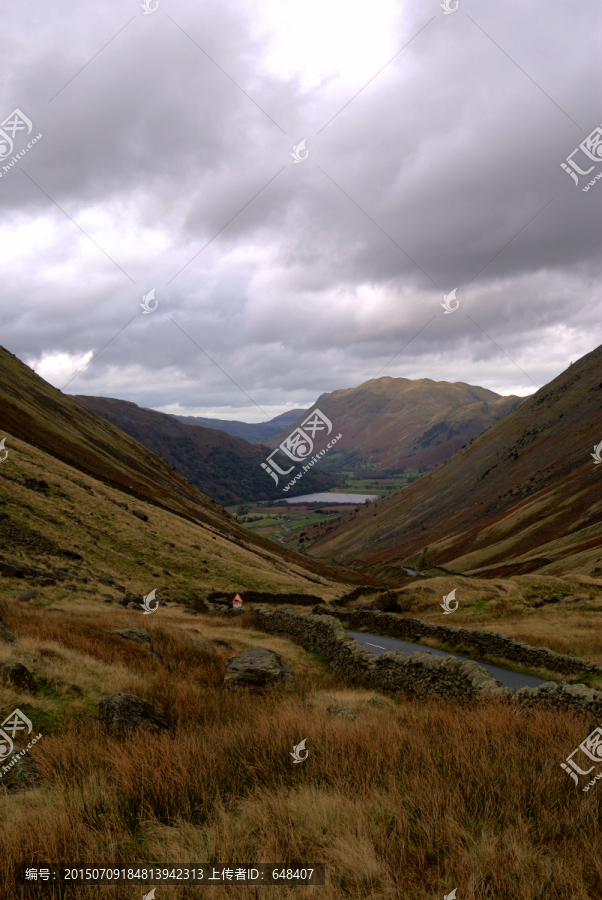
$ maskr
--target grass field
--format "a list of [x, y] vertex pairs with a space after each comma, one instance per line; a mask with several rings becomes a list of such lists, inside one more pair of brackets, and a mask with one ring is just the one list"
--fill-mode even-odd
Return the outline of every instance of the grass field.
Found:
[[[0, 785], [0, 862], [4, 898], [39, 896], [39, 887], [16, 884], [16, 866], [53, 861], [120, 865], [187, 862], [326, 863], [326, 887], [211, 887], [212, 897], [277, 898], [302, 895], [323, 900], [431, 900], [457, 889], [458, 900], [534, 900], [545, 896], [581, 900], [600, 896], [602, 844], [596, 790], [581, 794], [558, 765], [593, 729], [587, 720], [551, 712], [518, 712], [494, 702], [473, 710], [450, 702], [418, 702], [390, 697], [377, 709], [367, 702], [372, 694], [343, 681], [316, 656], [288, 641], [256, 632], [254, 622], [188, 615], [172, 606], [142, 620], [139, 613], [75, 599], [59, 613], [8, 602], [2, 614], [19, 639], [16, 647], [0, 644], [2, 658], [23, 658], [37, 680], [37, 695], [21, 694], [5, 685], [0, 690], [3, 709], [21, 708], [44, 736], [31, 752], [31, 784], [16, 791]], [[229, 654], [249, 646], [267, 646], [280, 652], [295, 674], [297, 689], [290, 695], [241, 695], [222, 688], [223, 667]], [[162, 706], [171, 728], [167, 735], [108, 736], [94, 719], [100, 697], [122, 689]], [[302, 701], [326, 693], [357, 712], [356, 721], [329, 716], [323, 703], [303, 707]], [[129, 625], [149, 628], [153, 655], [143, 647], [109, 632]], [[188, 636], [226, 639], [234, 649], [211, 654], [195, 649]], [[161, 886], [159, 900], [201, 895], [202, 888]], [[86, 886], [48, 896], [107, 897], [105, 886]], [[304, 737], [310, 754], [304, 764], [294, 765], [289, 752]], [[111, 898], [142, 896], [140, 887], [110, 887]]]

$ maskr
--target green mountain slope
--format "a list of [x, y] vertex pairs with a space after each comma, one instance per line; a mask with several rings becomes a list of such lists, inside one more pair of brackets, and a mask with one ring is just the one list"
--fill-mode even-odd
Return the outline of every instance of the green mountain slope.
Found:
[[[320, 571], [329, 576], [329, 570], [302, 556], [249, 532], [216, 503], [176, 472], [161, 458], [114, 426], [108, 423], [47, 383], [14, 355], [0, 347], [0, 437], [9, 456], [0, 464], [0, 496], [4, 496], [7, 506], [0, 505], [7, 550], [15, 542], [26, 558], [48, 546], [56, 547], [62, 533], [52, 531], [53, 510], [64, 509], [67, 520], [73, 512], [67, 491], [56, 485], [47, 487], [53, 501], [38, 514], [27, 499], [37, 495], [34, 474], [36, 465], [27, 461], [36, 449], [43, 455], [35, 457], [40, 470], [55, 471], [57, 461], [69, 470], [62, 473], [71, 480], [80, 473], [97, 483], [97, 490], [113, 492], [105, 505], [113, 514], [116, 499], [130, 507], [154, 508], [165, 529], [162, 536], [180, 528], [183, 521], [191, 523], [199, 544], [218, 539], [244, 550], [247, 555], [245, 565], [232, 574], [242, 578], [245, 571], [258, 566], [257, 559], [268, 560], [273, 570], [294, 570], [300, 578], [312, 581]], [[129, 509], [126, 518], [129, 528], [145, 528]], [[103, 529], [103, 540], [112, 541], [109, 525]], [[67, 529], [64, 540], [74, 540], [73, 534]], [[26, 484], [31, 478], [34, 485], [30, 490]], [[12, 466], [25, 466], [22, 472]], [[31, 531], [31, 541], [25, 537]], [[69, 542], [62, 547], [69, 550]], [[17, 541], [17, 535], [26, 535]]]
[[[182, 423], [175, 417], [152, 410], [141, 408], [131, 402], [108, 398], [75, 395], [73, 399], [82, 406], [114, 425], [164, 459], [190, 482], [220, 504], [227, 505], [238, 502], [282, 499], [282, 492], [260, 466], [271, 450], [260, 444], [252, 444], [242, 438], [233, 436], [221, 430]], [[290, 494], [298, 495], [315, 491], [323, 491], [338, 486], [341, 477], [316, 470], [309, 473], [303, 484], [296, 485]]]
[[539, 571], [554, 575], [568, 571], [589, 572], [602, 550], [602, 465], [593, 464], [592, 449], [602, 438], [602, 346], [577, 362], [487, 430], [470, 445], [405, 488], [361, 511], [356, 519], [314, 543], [309, 552], [320, 558], [334, 556], [351, 565], [395, 578], [401, 564], [426, 567], [444, 566], [456, 571], [498, 575]]
[[335, 430], [344, 436], [319, 465], [325, 469], [429, 469], [451, 456], [465, 444], [491, 426], [522, 401], [518, 396], [503, 397], [487, 389], [462, 383], [435, 382], [429, 379], [415, 380], [385, 377], [366, 382], [355, 388], [323, 394], [312, 408], [280, 434], [266, 440], [267, 446], [274, 448], [317, 407], [332, 421]]

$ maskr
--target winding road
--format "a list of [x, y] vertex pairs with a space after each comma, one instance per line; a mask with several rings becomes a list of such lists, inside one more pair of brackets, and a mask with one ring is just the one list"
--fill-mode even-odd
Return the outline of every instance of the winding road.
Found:
[[396, 639], [347, 630], [347, 634], [351, 636], [373, 653], [379, 655], [384, 652], [395, 650], [410, 655], [418, 651], [428, 651], [434, 655], [441, 656], [453, 656], [463, 660], [475, 662], [488, 671], [497, 679], [502, 682], [502, 686], [517, 689], [524, 687], [535, 687], [544, 683], [544, 680], [533, 676], [523, 674], [494, 665], [469, 658], [462, 655]]

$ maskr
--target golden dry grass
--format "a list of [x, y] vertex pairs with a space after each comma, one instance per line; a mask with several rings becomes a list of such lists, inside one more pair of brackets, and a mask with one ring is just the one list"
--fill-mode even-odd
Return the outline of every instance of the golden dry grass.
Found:
[[[598, 791], [582, 794], [558, 766], [594, 727], [584, 719], [552, 712], [520, 713], [495, 702], [472, 709], [445, 702], [422, 703], [389, 697], [386, 709], [367, 704], [370, 693], [344, 682], [317, 657], [289, 641], [255, 632], [253, 621], [188, 616], [172, 608], [145, 618], [131, 610], [87, 606], [61, 614], [10, 604], [5, 616], [18, 637], [17, 646], [2, 645], [2, 658], [31, 657], [27, 663], [40, 682], [34, 698], [3, 688], [0, 697], [5, 713], [19, 705], [45, 735], [31, 753], [37, 783], [14, 793], [0, 786], [0, 866], [4, 898], [36, 896], [40, 888], [18, 885], [15, 867], [47, 861], [123, 865], [144, 863], [219, 862], [326, 863], [327, 885], [301, 889], [319, 900], [388, 900], [441, 898], [456, 886], [460, 900], [534, 900], [545, 896], [581, 900], [596, 897], [602, 873]], [[296, 674], [297, 690], [291, 695], [244, 695], [222, 689], [223, 666], [232, 650], [209, 654], [193, 647], [188, 636], [225, 639], [236, 649], [261, 645], [278, 650]], [[85, 713], [96, 713], [99, 696], [119, 690], [134, 693], [163, 707], [171, 728], [168, 735], [109, 736]], [[326, 693], [358, 712], [356, 721], [329, 716], [324, 703], [303, 707], [301, 700]], [[301, 888], [281, 886], [257, 889], [238, 885], [234, 892], [244, 900], [296, 896]], [[157, 661], [146, 648], [109, 633], [127, 626], [148, 627]], [[93, 898], [107, 896], [107, 887], [89, 885], [54, 896]], [[160, 900], [198, 895], [198, 889], [163, 885]], [[293, 764], [289, 751], [305, 737], [310, 756], [300, 765]], [[138, 886], [111, 886], [109, 896], [122, 899], [142, 894]], [[233, 887], [212, 886], [215, 898], [233, 896]]]
[[[156, 588], [158, 597], [198, 594], [216, 589], [227, 591], [252, 590], [307, 592], [329, 598], [341, 593], [341, 585], [278, 556], [268, 543], [264, 548], [249, 549], [228, 539], [228, 517], [224, 515], [224, 534], [116, 490], [16, 438], [10, 438], [10, 461], [0, 472], [0, 513], [9, 517], [11, 531], [4, 534], [0, 520], [0, 553], [40, 568], [63, 566], [88, 577], [88, 583], [78, 583], [74, 592], [63, 582], [41, 588], [38, 604], [70, 603], [74, 597], [100, 597], [103, 593], [115, 596], [121, 592], [97, 581], [100, 574], [109, 572], [118, 584], [135, 593], [145, 593]], [[43, 539], [83, 555], [82, 563], [46, 554], [41, 549]], [[14, 578], [0, 580], [0, 596], [13, 597], [29, 586]], [[28, 479], [44, 480], [49, 486], [47, 493], [33, 490], [21, 483]], [[147, 523], [133, 516], [132, 509], [139, 509], [149, 517]], [[24, 529], [17, 538], [14, 528]], [[122, 508], [116, 503], [127, 503], [129, 509]]]

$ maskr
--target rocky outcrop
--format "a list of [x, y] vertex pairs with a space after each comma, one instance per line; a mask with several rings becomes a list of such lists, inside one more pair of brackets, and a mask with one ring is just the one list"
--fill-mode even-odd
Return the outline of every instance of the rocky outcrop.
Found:
[[19, 691], [32, 694], [36, 694], [36, 684], [30, 672], [26, 666], [15, 660], [8, 660], [0, 664], [0, 678], [4, 684], [7, 684]]
[[192, 637], [190, 639], [193, 645], [198, 649], [202, 649], [212, 653], [219, 649], [225, 649], [232, 650], [233, 648], [225, 641], [217, 639], [202, 640]]
[[139, 729], [154, 732], [159, 732], [168, 728], [163, 712], [160, 708], [134, 695], [119, 692], [110, 697], [103, 697], [99, 702], [99, 720], [112, 731], [133, 731]]
[[279, 688], [287, 690], [293, 690], [295, 685], [293, 673], [277, 652], [264, 648], [248, 648], [229, 659], [224, 673], [224, 686], [230, 688], [250, 688], [256, 690], [264, 690], [272, 688]]
[[0, 619], [0, 641], [7, 643], [14, 643], [15, 639], [10, 629], [2, 619]]
[[312, 612], [318, 615], [329, 615], [346, 622], [350, 630], [367, 629], [370, 633], [415, 642], [423, 638], [429, 638], [458, 648], [471, 647], [481, 656], [490, 656], [511, 661], [525, 666], [534, 667], [569, 675], [584, 673], [602, 675], [602, 665], [572, 656], [560, 654], [546, 648], [532, 646], [514, 639], [503, 633], [477, 629], [459, 628], [449, 625], [439, 625], [415, 618], [370, 610], [341, 610], [324, 605], [317, 605]]
[[116, 634], [126, 639], [145, 644], [150, 642], [151, 638], [149, 632], [143, 629], [137, 628], [125, 628], [127, 629], [116, 630], [110, 633]]

